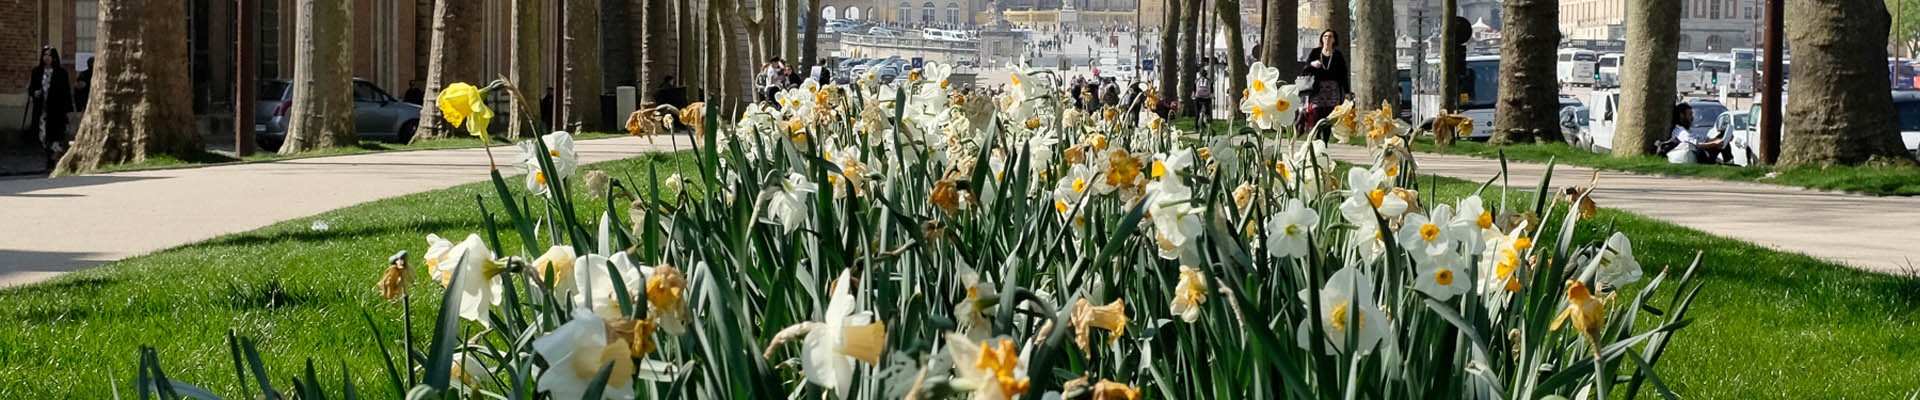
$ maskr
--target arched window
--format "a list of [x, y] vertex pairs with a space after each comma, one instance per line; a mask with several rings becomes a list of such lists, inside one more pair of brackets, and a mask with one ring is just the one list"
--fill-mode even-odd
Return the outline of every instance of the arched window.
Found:
[[851, 20], [860, 20], [861, 16], [860, 12], [860, 8], [856, 6], [851, 6], [846, 9], [845, 15], [846, 19]]
[[1692, 49], [1691, 42], [1691, 37], [1684, 34], [1680, 36], [1678, 43], [1678, 48], [1682, 51], [1689, 51]]
[[934, 3], [930, 2], [923, 3], [921, 18], [921, 21], [929, 23], [934, 22], [936, 10]]
[[960, 6], [954, 2], [950, 2], [948, 6], [947, 5], [948, 17], [947, 22], [951, 24], [959, 24], [961, 11]]
[[838, 19], [838, 15], [836, 7], [829, 5], [830, 6], [825, 6], [821, 12], [821, 16], [823, 20], [830, 21]]
[[1707, 51], [1712, 51], [1727, 50], [1722, 46], [1723, 42], [1722, 37], [1718, 35], [1710, 35], [1706, 40]]
[[908, 22], [913, 20], [912, 15], [912, 7], [910, 3], [902, 1], [899, 5], [898, 14], [895, 19], [896, 22]]

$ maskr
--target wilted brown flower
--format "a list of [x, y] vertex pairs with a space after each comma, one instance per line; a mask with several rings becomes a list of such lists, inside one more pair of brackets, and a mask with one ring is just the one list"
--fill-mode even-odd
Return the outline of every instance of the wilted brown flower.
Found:
[[377, 284], [377, 288], [383, 297], [391, 300], [404, 294], [405, 288], [411, 284], [412, 276], [404, 258], [400, 258], [393, 261], [385, 270]]
[[1088, 351], [1091, 332], [1091, 328], [1100, 328], [1113, 332], [1108, 338], [1109, 343], [1115, 341], [1120, 335], [1124, 334], [1125, 326], [1128, 321], [1124, 308], [1124, 300], [1118, 299], [1107, 305], [1101, 306], [1092, 306], [1088, 299], [1083, 298], [1077, 301], [1071, 313], [1070, 322], [1074, 330], [1076, 344], [1084, 351]]

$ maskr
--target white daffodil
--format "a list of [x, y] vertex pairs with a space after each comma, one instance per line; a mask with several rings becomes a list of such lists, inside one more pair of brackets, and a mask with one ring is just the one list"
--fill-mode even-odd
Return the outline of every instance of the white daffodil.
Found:
[[488, 307], [500, 305], [502, 289], [499, 275], [505, 272], [505, 264], [493, 258], [489, 249], [479, 235], [471, 234], [462, 242], [454, 244], [431, 234], [427, 237], [431, 247], [426, 255], [426, 262], [437, 279], [447, 285], [447, 289], [457, 291], [455, 298], [462, 318], [477, 322], [489, 327]]
[[1519, 275], [1521, 269], [1525, 264], [1533, 242], [1523, 234], [1528, 228], [1524, 222], [1508, 233], [1496, 232], [1486, 242], [1486, 248], [1479, 264], [1479, 293], [1490, 295], [1502, 292], [1515, 292], [1522, 288]]
[[573, 319], [544, 336], [534, 340], [533, 346], [537, 354], [547, 361], [547, 368], [541, 374], [537, 382], [538, 390], [547, 392], [555, 399], [583, 399], [593, 380], [606, 365], [612, 364], [612, 371], [603, 389], [603, 399], [634, 399], [635, 393], [631, 383], [636, 370], [632, 360], [632, 349], [626, 338], [609, 338], [606, 321], [586, 309], [575, 309]]
[[1204, 229], [1201, 218], [1206, 208], [1195, 207], [1191, 202], [1192, 190], [1177, 179], [1156, 181], [1148, 184], [1147, 191], [1150, 196], [1147, 200], [1155, 233], [1155, 242], [1159, 250], [1159, 256], [1165, 259], [1178, 259], [1182, 254], [1194, 249], [1192, 245]]
[[1431, 217], [1416, 213], [1407, 214], [1396, 239], [1399, 243], [1414, 259], [1420, 266], [1439, 265], [1450, 265], [1458, 259], [1459, 254], [1456, 250], [1459, 239], [1442, 227], [1452, 219], [1452, 210], [1443, 204], [1436, 207]]
[[[576, 307], [587, 308], [603, 319], [616, 319], [622, 317], [616, 290], [624, 290], [635, 303], [639, 300], [633, 296], [640, 291], [647, 271], [637, 266], [626, 252], [619, 252], [606, 256], [595, 254], [579, 257], [574, 261], [576, 281], [572, 298]], [[616, 286], [610, 267], [618, 272], [621, 284]]]
[[1299, 199], [1290, 199], [1281, 211], [1268, 218], [1265, 226], [1267, 235], [1266, 247], [1269, 255], [1276, 257], [1303, 257], [1310, 250], [1308, 236], [1318, 226], [1319, 218], [1318, 212], [1307, 206]]
[[1625, 285], [1634, 283], [1641, 279], [1643, 272], [1641, 266], [1635, 258], [1629, 238], [1624, 233], [1616, 232], [1605, 242], [1598, 256], [1591, 261], [1587, 268], [1595, 273], [1595, 280], [1603, 290], [1616, 290]]
[[[1388, 334], [1389, 324], [1380, 309], [1375, 306], [1373, 282], [1367, 274], [1352, 267], [1348, 267], [1335, 272], [1317, 294], [1310, 290], [1303, 290], [1298, 294], [1304, 304], [1310, 295], [1319, 297], [1319, 324], [1324, 336], [1319, 338], [1311, 337], [1313, 319], [1303, 320], [1297, 330], [1299, 343], [1303, 349], [1312, 349], [1312, 340], [1323, 340], [1329, 351], [1350, 352], [1361, 355], [1370, 354]], [[1350, 348], [1348, 341], [1350, 335], [1355, 338]]]
[[1155, 154], [1154, 159], [1149, 171], [1150, 178], [1165, 180], [1170, 179], [1175, 179], [1194, 163], [1194, 153], [1189, 149], [1177, 147], [1168, 152]]
[[[1380, 218], [1393, 219], [1399, 217], [1409, 209], [1410, 204], [1399, 196], [1394, 195], [1393, 190], [1383, 171], [1354, 168], [1348, 171], [1349, 197], [1347, 202], [1364, 202], [1371, 211], [1377, 211]], [[1350, 219], [1375, 219], [1371, 212], [1364, 215], [1345, 215]], [[1343, 203], [1343, 213], [1347, 208]]]
[[1262, 62], [1257, 62], [1249, 67], [1247, 78], [1248, 87], [1246, 97], [1274, 92], [1282, 86], [1279, 69], [1266, 65]]
[[578, 256], [572, 246], [551, 246], [549, 250], [534, 260], [531, 266], [533, 275], [546, 282], [551, 289], [550, 296], [557, 300], [565, 298], [569, 293], [575, 289], [576, 263]]
[[572, 135], [564, 131], [556, 131], [541, 138], [547, 150], [547, 155], [552, 164], [554, 176], [548, 176], [546, 171], [541, 167], [538, 148], [530, 141], [523, 141], [518, 144], [521, 154], [516, 157], [515, 164], [526, 176], [526, 186], [529, 191], [542, 196], [548, 195], [551, 182], [564, 182], [572, 175], [579, 165]]
[[772, 192], [768, 204], [769, 212], [776, 222], [780, 224], [786, 233], [791, 233], [806, 223], [810, 216], [808, 212], [808, 196], [818, 190], [817, 185], [809, 181], [805, 175], [798, 173], [790, 173], [783, 182], [780, 190]]
[[1199, 269], [1189, 266], [1181, 265], [1179, 279], [1174, 290], [1174, 298], [1171, 303], [1170, 312], [1178, 316], [1184, 321], [1190, 323], [1196, 322], [1200, 315], [1201, 309], [1200, 305], [1206, 303], [1208, 288], [1208, 282], [1204, 274]]
[[813, 328], [804, 339], [800, 357], [807, 380], [816, 385], [831, 389], [840, 396], [847, 396], [851, 390], [855, 359], [876, 365], [886, 346], [887, 337], [885, 323], [877, 321], [867, 322], [858, 320], [872, 319], [870, 315], [855, 316], [856, 299], [851, 293], [850, 270], [843, 270], [834, 283], [822, 324]]
[[1007, 337], [976, 343], [963, 335], [949, 332], [946, 336], [946, 346], [958, 379], [952, 381], [955, 387], [964, 391], [971, 391], [970, 400], [1007, 400], [1024, 395], [1030, 389], [1031, 383], [1013, 340]]
[[948, 80], [953, 70], [953, 66], [949, 64], [930, 62], [923, 66], [919, 73], [924, 81], [930, 85], [943, 89], [951, 88]]
[[789, 118], [803, 118], [813, 114], [815, 103], [815, 96], [818, 84], [808, 79], [807, 83], [813, 83], [813, 88], [799, 87], [778, 92], [775, 97], [781, 108], [780, 112]]
[[1058, 214], [1065, 215], [1095, 186], [1095, 179], [1094, 172], [1085, 164], [1076, 164], [1070, 169], [1069, 173], [1056, 182], [1055, 187], [1052, 193], [1055, 201], [1054, 205]]
[[1049, 129], [1042, 129], [1033, 136], [1027, 143], [1028, 160], [1030, 172], [1035, 174], [1050, 169], [1055, 151], [1054, 146], [1059, 143], [1058, 137]]
[[1469, 254], [1477, 254], [1485, 251], [1487, 241], [1498, 233], [1494, 226], [1493, 214], [1484, 208], [1482, 199], [1477, 195], [1470, 195], [1459, 202], [1453, 219], [1447, 222], [1447, 229], [1453, 231], [1465, 244], [1464, 253]]

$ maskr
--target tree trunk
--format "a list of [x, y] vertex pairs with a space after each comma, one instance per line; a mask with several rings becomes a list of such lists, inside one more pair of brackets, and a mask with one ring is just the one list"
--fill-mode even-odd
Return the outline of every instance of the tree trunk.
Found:
[[1158, 73], [1158, 100], [1164, 105], [1173, 105], [1179, 98], [1179, 72], [1182, 66], [1181, 62], [1179, 40], [1182, 29], [1182, 7], [1179, 0], [1147, 0], [1148, 1], [1165, 1], [1163, 24], [1160, 33], [1160, 55], [1156, 69]]
[[[1328, 6], [1326, 28], [1336, 32], [1341, 39], [1338, 46], [1345, 47], [1338, 50], [1350, 55], [1355, 55], [1355, 48], [1358, 41], [1352, 27], [1354, 15], [1348, 0], [1327, 0]], [[1317, 41], [1314, 46], [1319, 46]]]
[[598, 0], [565, 0], [568, 24], [565, 28], [566, 64], [566, 87], [562, 89], [564, 100], [562, 121], [565, 130], [572, 132], [585, 132], [603, 129], [601, 125], [601, 111], [602, 75], [600, 59], [600, 28], [597, 8]]
[[190, 100], [182, 94], [191, 92], [187, 64], [180, 61], [187, 58], [184, 2], [133, 0], [101, 0], [97, 36], [99, 53], [92, 85], [94, 91], [71, 147], [55, 167], [54, 176], [84, 173], [109, 165], [144, 161], [153, 156], [164, 154], [184, 156], [204, 151], [203, 139], [195, 132]]
[[[820, 0], [805, 0], [806, 7], [803, 11], [806, 19], [804, 36], [801, 40], [800, 61], [799, 65], [802, 70], [815, 65], [819, 57], [818, 50], [819, 35], [822, 23], [821, 7]], [[829, 84], [832, 82], [821, 82], [821, 84]]]
[[1182, 27], [1184, 31], [1181, 34], [1181, 65], [1179, 77], [1180, 90], [1175, 98], [1181, 99], [1182, 115], [1197, 116], [1206, 110], [1197, 110], [1198, 104], [1194, 95], [1197, 88], [1195, 80], [1201, 73], [1201, 58], [1205, 56], [1198, 49], [1198, 39], [1199, 27], [1205, 21], [1198, 18], [1203, 0], [1185, 0], [1183, 6], [1185, 10], [1181, 13], [1187, 20]]
[[1264, 64], [1279, 70], [1281, 82], [1294, 82], [1298, 71], [1298, 0], [1266, 0], [1267, 18], [1263, 23], [1261, 46], [1262, 50], [1261, 59]]
[[1226, 108], [1233, 114], [1238, 112], [1241, 96], [1247, 86], [1248, 65], [1241, 32], [1241, 22], [1240, 5], [1238, 0], [1216, 0], [1215, 11], [1226, 35], [1227, 59], [1229, 70], [1226, 78], [1228, 91], [1215, 98], [1226, 100]]
[[599, 93], [612, 93], [619, 85], [636, 85], [635, 70], [639, 65], [631, 62], [634, 58], [630, 29], [635, 22], [632, 16], [631, 0], [598, 0], [598, 14], [600, 50], [599, 56], [601, 79], [599, 89]]
[[801, 0], [780, 0], [781, 17], [780, 22], [777, 26], [781, 28], [776, 33], [781, 39], [781, 53], [784, 59], [791, 63], [804, 57], [800, 54], [800, 14]]
[[679, 51], [674, 47], [677, 42], [674, 38], [676, 32], [673, 20], [669, 18], [671, 3], [667, 0], [640, 0], [643, 23], [638, 29], [640, 49], [637, 53], [640, 58], [636, 63], [640, 68], [638, 87], [644, 99], [653, 100], [654, 91], [661, 86], [666, 78], [675, 74], [673, 64], [684, 60], [675, 61], [675, 56]]
[[1352, 68], [1353, 89], [1356, 107], [1371, 109], [1385, 103], [1398, 107], [1398, 85], [1395, 55], [1394, 25], [1391, 0], [1359, 0], [1355, 12], [1360, 19], [1354, 30]]
[[279, 150], [280, 154], [292, 154], [329, 147], [349, 146], [357, 143], [353, 114], [355, 103], [351, 67], [354, 55], [350, 48], [352, 25], [350, 3], [338, 1], [300, 0], [297, 5], [293, 97], [285, 142]]
[[[542, 69], [545, 53], [542, 45], [542, 11], [547, 3], [542, 0], [514, 0], [512, 22], [512, 82], [524, 95], [539, 96], [545, 87], [545, 74]], [[529, 138], [544, 133], [539, 127], [551, 126], [544, 121], [539, 121], [538, 97], [526, 99], [537, 103], [516, 106], [508, 111], [513, 118], [509, 129], [509, 139]], [[530, 114], [521, 112], [523, 110], [537, 110]], [[529, 126], [535, 126], [531, 132]]]
[[705, 52], [699, 51], [698, 46], [692, 45], [707, 39], [703, 36], [704, 29], [712, 29], [708, 24], [710, 17], [703, 14], [697, 15], [691, 0], [667, 0], [674, 3], [674, 22], [678, 30], [677, 35], [673, 42], [679, 56], [677, 63], [680, 85], [686, 87], [690, 98], [698, 101], [705, 87]]
[[[1677, 55], [1680, 24], [1680, 3], [1666, 0], [1629, 0], [1626, 18], [1627, 23], [1626, 52], [1620, 67], [1620, 110], [1612, 114], [1617, 119], [1611, 152], [1617, 157], [1643, 156], [1652, 153], [1655, 143], [1670, 136], [1673, 127], [1671, 115], [1676, 96]], [[1606, 111], [1595, 107], [1596, 120], [1606, 118]]]
[[427, 80], [416, 131], [411, 141], [416, 142], [432, 139], [448, 138], [466, 134], [463, 128], [450, 126], [443, 117], [437, 105], [437, 95], [441, 89], [454, 83], [464, 82], [483, 87], [487, 82], [482, 75], [482, 52], [479, 46], [485, 42], [471, 39], [479, 36], [478, 25], [469, 22], [482, 17], [481, 8], [478, 2], [447, 0], [436, 2], [433, 10], [431, 44]]
[[1526, 143], [1558, 137], [1558, 86], [1556, 76], [1556, 57], [1560, 34], [1558, 27], [1558, 2], [1549, 0], [1505, 0], [1503, 22], [1499, 94], [1497, 105], [1495, 126], [1491, 141], [1497, 144]]
[[1458, 10], [1458, 0], [1443, 0], [1442, 9], [1440, 62], [1439, 81], [1439, 109], [1445, 112], [1459, 112], [1459, 95], [1463, 93], [1461, 77], [1463, 76], [1465, 44], [1469, 36], [1468, 26], [1462, 23]]
[[1802, 65], [1819, 67], [1802, 68], [1795, 72], [1784, 114], [1792, 117], [1784, 118], [1782, 150], [1778, 161], [1781, 166], [1886, 165], [1911, 165], [1915, 163], [1912, 155], [1905, 150], [1891, 96], [1885, 56], [1890, 20], [1884, 3], [1879, 0], [1797, 0], [1790, 3], [1786, 26], [1788, 43]]

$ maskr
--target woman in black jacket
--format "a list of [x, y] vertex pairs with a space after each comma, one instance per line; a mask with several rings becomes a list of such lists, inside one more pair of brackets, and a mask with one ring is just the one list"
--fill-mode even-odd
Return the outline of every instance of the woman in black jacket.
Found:
[[1334, 30], [1324, 30], [1320, 37], [1320, 47], [1314, 48], [1308, 55], [1304, 63], [1303, 74], [1314, 78], [1313, 86], [1305, 89], [1302, 93], [1309, 93], [1310, 117], [1302, 123], [1304, 127], [1310, 128], [1344, 102], [1349, 91], [1349, 67], [1346, 55], [1340, 51], [1340, 38]]
[[40, 52], [40, 63], [32, 71], [29, 84], [29, 93], [34, 106], [33, 123], [47, 158], [46, 165], [50, 170], [57, 161], [58, 151], [67, 147], [66, 131], [68, 124], [67, 114], [73, 111], [72, 84], [70, 76], [65, 68], [60, 65], [60, 56], [57, 49], [46, 45]]

